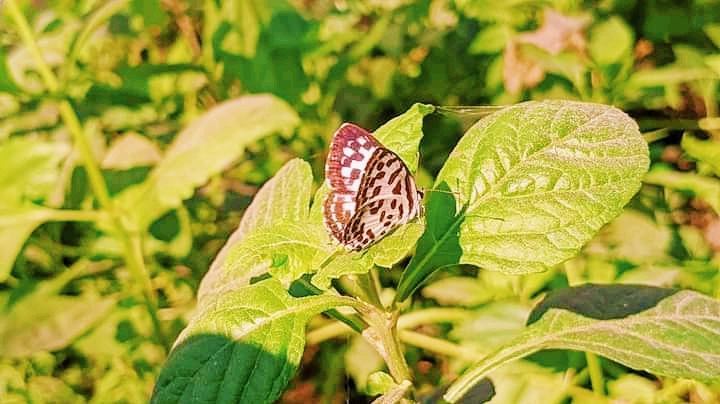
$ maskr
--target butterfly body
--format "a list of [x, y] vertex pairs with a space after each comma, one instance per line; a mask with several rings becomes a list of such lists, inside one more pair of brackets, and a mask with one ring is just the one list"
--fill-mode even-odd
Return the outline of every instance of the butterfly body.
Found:
[[326, 166], [326, 181], [331, 191], [323, 204], [325, 225], [332, 237], [349, 250], [356, 251], [362, 250], [399, 226], [407, 223], [422, 213], [420, 201], [422, 197], [409, 170], [401, 158], [385, 147], [368, 132], [359, 126], [346, 123], [337, 130], [332, 140]]

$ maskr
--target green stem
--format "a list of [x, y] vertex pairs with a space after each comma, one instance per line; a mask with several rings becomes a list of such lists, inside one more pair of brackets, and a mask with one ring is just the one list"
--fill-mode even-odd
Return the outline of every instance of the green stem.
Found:
[[316, 344], [334, 338], [344, 336], [348, 336], [355, 333], [356, 331], [345, 323], [341, 321], [336, 321], [309, 331], [306, 335], [306, 341], [308, 345]]
[[398, 334], [400, 338], [404, 343], [415, 346], [427, 351], [462, 359], [463, 361], [472, 362], [477, 362], [486, 356], [471, 349], [468, 349], [443, 339], [434, 338], [417, 332], [406, 330], [400, 330]]
[[443, 399], [450, 402], [456, 402], [461, 398], [474, 386], [476, 382], [489, 374], [489, 373], [512, 360], [526, 356], [537, 351], [539, 347], [526, 344], [508, 344], [485, 357], [481, 362], [467, 370], [456, 380], [453, 382], [444, 395]]
[[94, 222], [100, 220], [102, 217], [102, 213], [95, 211], [72, 210], [68, 210], [58, 209], [60, 210], [55, 210], [50, 213], [50, 220], [55, 221], [62, 221], [66, 222], [71, 221], [87, 221]]
[[[132, 231], [124, 225], [121, 214], [114, 208], [105, 182], [103, 178], [99, 167], [96, 163], [89, 141], [86, 137], [76, 113], [68, 100], [61, 99], [58, 106], [60, 115], [78, 150], [84, 167], [87, 173], [91, 188], [101, 209], [110, 214], [116, 235], [121, 239], [127, 261], [127, 267], [138, 284], [143, 285], [143, 297], [155, 329], [156, 334], [163, 346], [168, 347], [157, 313], [157, 306], [155, 294], [148, 274], [145, 267], [141, 246], [140, 237], [136, 231]], [[31, 29], [25, 17], [14, 0], [5, 0], [6, 9], [10, 16], [17, 26], [21, 38], [36, 63], [36, 68], [49, 92], [54, 94], [58, 92], [60, 88], [59, 82], [44, 58]]]
[[[592, 388], [597, 396], [604, 396], [604, 385], [602, 369], [598, 359], [596, 355], [587, 351], [585, 354]], [[573, 270], [573, 268], [566, 263], [565, 266], [565, 272], [570, 286], [574, 286], [583, 283], [583, 275], [577, 271]]]
[[595, 354], [588, 352], [585, 353], [592, 389], [596, 396], [600, 397], [604, 396], [604, 380], [600, 363], [597, 356]]
[[398, 324], [398, 328], [403, 329], [411, 329], [422, 325], [438, 323], [456, 323], [468, 320], [473, 315], [468, 310], [456, 308], [430, 308], [414, 311], [399, 317]]
[[[341, 313], [338, 310], [332, 309], [325, 312], [329, 316], [344, 323], [352, 329], [359, 333], [363, 330], [366, 326], [362, 319], [356, 314], [350, 314], [346, 315]], [[306, 279], [302, 278], [293, 282], [293, 285], [301, 290], [308, 295], [321, 295], [325, 293], [314, 285]]]
[[387, 365], [389, 371], [396, 383], [412, 380], [412, 376], [406, 361], [404, 355], [398, 336], [397, 323], [397, 312], [387, 312], [367, 304], [361, 313], [363, 319], [368, 323], [369, 327], [364, 330], [362, 334], [366, 341], [370, 343], [383, 358]]

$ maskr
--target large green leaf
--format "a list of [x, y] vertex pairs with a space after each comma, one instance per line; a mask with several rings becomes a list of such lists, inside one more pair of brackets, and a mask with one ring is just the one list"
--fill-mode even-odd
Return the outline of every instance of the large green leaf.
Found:
[[560, 297], [539, 308], [531, 317], [538, 319], [516, 338], [504, 345], [475, 365], [457, 380], [444, 396], [448, 402], [455, 402], [478, 381], [508, 361], [520, 358], [543, 349], [570, 349], [596, 353], [632, 368], [646, 371], [654, 374], [712, 382], [720, 379], [720, 305], [718, 301], [692, 291], [680, 291], [640, 286], [620, 285], [586, 286], [562, 291]]
[[[310, 166], [300, 159], [295, 159], [285, 164], [275, 176], [263, 185], [247, 209], [239, 226], [219, 253], [201, 283], [198, 294], [198, 298], [201, 304], [206, 295], [218, 294], [225, 290], [232, 290], [247, 284], [251, 278], [264, 274], [271, 268], [274, 258], [281, 254], [272, 240], [284, 239], [283, 246], [303, 245], [307, 246], [306, 234], [298, 233], [286, 228], [285, 224], [293, 224], [293, 229], [299, 226], [306, 226], [307, 234], [316, 234], [321, 225], [317, 222], [312, 226], [308, 220], [308, 212], [312, 188], [312, 174]], [[292, 251], [286, 251], [285, 264], [290, 264], [296, 273], [297, 267], [310, 268], [311, 261], [305, 254], [291, 255]], [[318, 240], [314, 240], [313, 246], [319, 246]]]
[[486, 269], [516, 274], [542, 271], [572, 257], [605, 224], [618, 215], [640, 186], [640, 182], [649, 165], [647, 144], [632, 119], [620, 110], [606, 105], [566, 101], [546, 101], [525, 103], [504, 109], [483, 119], [471, 127], [455, 148], [437, 177], [437, 187], [450, 193], [431, 192], [427, 204], [426, 231], [418, 245], [418, 252], [411, 262], [398, 288], [398, 299], [405, 299], [435, 270], [445, 265], [470, 264]]
[[151, 403], [272, 403], [278, 398], [297, 369], [305, 346], [305, 329], [307, 321], [313, 316], [334, 307], [348, 305], [351, 299], [334, 296], [317, 296], [298, 298], [290, 296], [280, 282], [271, 278], [211, 297], [206, 297], [210, 302], [200, 306], [195, 316], [180, 336], [158, 379]]
[[270, 95], [254, 95], [241, 97], [218, 105], [196, 120], [178, 135], [163, 159], [143, 183], [128, 189], [116, 197], [117, 204], [133, 217], [133, 221], [141, 228], [145, 228], [153, 221], [169, 210], [177, 207], [184, 200], [191, 196], [195, 188], [203, 184], [211, 177], [227, 167], [243, 153], [246, 145], [260, 138], [278, 132], [289, 134], [299, 122], [299, 118], [293, 109], [284, 102]]

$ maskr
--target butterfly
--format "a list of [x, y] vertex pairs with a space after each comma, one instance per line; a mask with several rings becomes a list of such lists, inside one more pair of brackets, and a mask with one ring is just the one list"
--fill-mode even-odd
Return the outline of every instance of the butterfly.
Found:
[[365, 129], [350, 123], [345, 123], [334, 133], [325, 167], [326, 182], [330, 190], [323, 204], [324, 224], [331, 236], [349, 251], [361, 251], [396, 228], [421, 215], [422, 209], [420, 201], [423, 195], [417, 188], [414, 178], [405, 164], [398, 155], [386, 148]]

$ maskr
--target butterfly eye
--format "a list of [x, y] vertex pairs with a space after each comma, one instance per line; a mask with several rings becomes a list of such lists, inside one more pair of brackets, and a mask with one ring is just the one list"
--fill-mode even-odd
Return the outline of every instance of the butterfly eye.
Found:
[[324, 204], [324, 223], [331, 236], [349, 250], [362, 250], [399, 226], [408, 222], [422, 214], [423, 209], [420, 202], [423, 195], [417, 188], [414, 178], [401, 158], [385, 147], [366, 130], [354, 124], [345, 123], [335, 133], [331, 143], [325, 170], [327, 183], [330, 189]]

